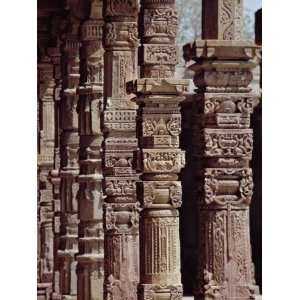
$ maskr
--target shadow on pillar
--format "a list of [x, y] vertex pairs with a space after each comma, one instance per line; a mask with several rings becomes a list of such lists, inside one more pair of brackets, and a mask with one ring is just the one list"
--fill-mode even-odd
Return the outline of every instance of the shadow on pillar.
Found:
[[[260, 102], [259, 106], [257, 106], [251, 120], [254, 132], [254, 142], [253, 155], [252, 166], [253, 170], [254, 190], [253, 198], [251, 206], [250, 215], [251, 242], [252, 246], [253, 261], [255, 266], [255, 277], [257, 285], [259, 285], [261, 292], [262, 290], [262, 102]], [[255, 17], [255, 41], [257, 45], [262, 45], [262, 8], [256, 12]], [[262, 72], [260, 68], [260, 86], [262, 86], [261, 77]]]
[[192, 153], [192, 123], [191, 125], [192, 117], [192, 107], [191, 102], [188, 101], [182, 104], [181, 114], [182, 116], [182, 132], [180, 138], [180, 148], [186, 152], [186, 166], [182, 171], [180, 177], [182, 184], [183, 196], [182, 194], [183, 203], [180, 209], [180, 230], [181, 252], [181, 265], [182, 281], [184, 293], [184, 296], [192, 296], [193, 294], [194, 282], [196, 277], [197, 255], [197, 240], [196, 229], [197, 217], [195, 203], [195, 189], [196, 183], [193, 175], [194, 173], [194, 167]]
[[250, 221], [251, 239], [253, 260], [255, 267], [255, 276], [257, 285], [262, 289], [262, 150], [262, 107], [261, 102], [255, 112], [252, 118], [254, 134], [254, 144], [252, 166], [253, 170], [254, 190], [250, 212]]

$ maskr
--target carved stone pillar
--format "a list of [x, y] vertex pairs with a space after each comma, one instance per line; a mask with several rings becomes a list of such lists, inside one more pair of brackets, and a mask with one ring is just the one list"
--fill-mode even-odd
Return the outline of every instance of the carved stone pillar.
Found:
[[79, 191], [78, 195], [79, 205], [79, 253], [76, 257], [78, 264], [77, 268], [78, 284], [78, 300], [103, 300], [104, 266], [104, 243], [103, 220], [103, 201], [102, 182], [103, 178], [102, 171], [102, 148], [103, 137], [100, 125], [102, 115], [103, 93], [103, 84], [104, 50], [102, 44], [102, 39], [103, 23], [102, 10], [103, 2], [100, 0], [95, 1], [90, 1], [90, 12], [89, 17], [81, 26], [81, 39], [82, 43], [80, 59], [80, 85], [78, 91], [80, 97], [78, 109], [79, 113], [80, 155], [80, 160]]
[[78, 100], [77, 88], [79, 83], [79, 52], [80, 44], [78, 35], [79, 23], [75, 18], [69, 21], [67, 28], [68, 32], [63, 36], [62, 55], [62, 96], [60, 108], [60, 125], [61, 129], [60, 144], [61, 163], [60, 176], [60, 189], [61, 209], [60, 242], [58, 254], [60, 272], [60, 289], [63, 299], [77, 299], [77, 287], [76, 264], [75, 255], [78, 251], [78, 203], [77, 198], [78, 188], [77, 177], [79, 173], [78, 155], [79, 147], [78, 122], [78, 115], [76, 111]]
[[138, 182], [138, 196], [143, 208], [140, 221], [140, 252], [140, 281], [138, 294], [139, 300], [146, 300], [164, 299], [169, 300], [182, 299], [182, 289], [180, 267], [179, 214], [178, 210], [182, 202], [182, 195], [181, 184], [178, 180], [178, 174], [185, 165], [185, 153], [179, 149], [179, 136], [181, 129], [181, 118], [179, 104], [186, 97], [182, 96], [188, 85], [186, 81], [173, 79], [177, 57], [177, 51], [175, 43], [177, 24], [177, 14], [175, 8], [175, 1], [165, 1], [143, 0], [142, 5], [142, 12], [140, 28], [142, 43], [140, 50], [141, 78], [134, 82], [131, 87], [137, 96], [136, 101], [139, 105], [138, 122], [139, 146], [141, 150], [142, 174], [142, 182]]
[[137, 53], [138, 41], [137, 18], [139, 9], [137, 0], [106, 0], [104, 9], [105, 17], [105, 100], [104, 127], [106, 132], [104, 161], [105, 169], [105, 193], [107, 197], [105, 205], [105, 299], [116, 300], [137, 300], [137, 286], [139, 279], [139, 208], [136, 197], [136, 182], [138, 178], [136, 171], [136, 155], [137, 149], [136, 126], [136, 104], [129, 100], [134, 96], [126, 93], [126, 83], [135, 79], [137, 72]]
[[241, 40], [242, 36], [243, 24], [243, 4], [244, 0], [202, 0], [202, 39], [219, 40]]
[[49, 56], [45, 52], [38, 63], [38, 76], [39, 116], [38, 166], [39, 193], [38, 206], [39, 210], [38, 214], [39, 218], [38, 228], [39, 238], [38, 276], [39, 282], [38, 287], [41, 293], [44, 292], [51, 293], [52, 288], [52, 284], [54, 260], [54, 242], [53, 219], [54, 211], [52, 190], [52, 186], [48, 176], [53, 167], [54, 159], [54, 93], [55, 81], [52, 62]]
[[59, 248], [60, 240], [60, 221], [61, 211], [60, 188], [60, 178], [59, 174], [60, 166], [59, 131], [59, 108], [61, 96], [61, 58], [60, 43], [58, 40], [56, 47], [52, 47], [47, 50], [53, 64], [53, 68], [55, 81], [54, 94], [54, 137], [55, 142], [54, 157], [53, 169], [49, 172], [49, 177], [52, 184], [53, 206], [53, 210], [54, 214], [53, 219], [54, 243], [54, 266], [53, 287], [52, 300], [57, 300], [61, 299], [61, 296], [59, 282], [59, 261], [57, 253]]
[[[236, 0], [222, 0], [216, 1], [204, 0], [204, 17], [203, 40], [198, 40], [184, 47], [184, 55], [186, 60], [194, 60], [195, 64], [190, 67], [195, 72], [194, 81], [198, 89], [194, 101], [193, 133], [194, 160], [197, 168], [198, 192], [197, 202], [198, 206], [198, 267], [195, 294], [195, 299], [200, 300], [214, 299], [239, 300], [254, 299], [258, 297], [259, 290], [255, 283], [251, 252], [249, 220], [249, 208], [253, 192], [252, 170], [250, 166], [253, 147], [253, 132], [250, 128], [250, 117], [259, 101], [259, 97], [251, 92], [249, 85], [253, 79], [252, 70], [256, 65], [257, 47], [251, 42], [239, 41], [242, 28], [242, 1]], [[219, 40], [205, 40], [214, 38]]]

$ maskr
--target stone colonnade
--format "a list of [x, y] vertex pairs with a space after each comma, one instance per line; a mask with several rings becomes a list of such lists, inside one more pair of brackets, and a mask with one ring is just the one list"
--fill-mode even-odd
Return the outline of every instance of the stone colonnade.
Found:
[[[203, 37], [184, 47], [184, 59], [195, 62], [190, 68], [195, 72], [194, 81], [197, 87], [196, 94], [186, 97], [188, 81], [173, 78], [178, 60], [178, 50], [175, 44], [178, 19], [174, 0], [70, 0], [57, 7], [42, 7], [38, 12], [39, 31], [38, 36], [38, 138], [38, 300], [179, 300], [183, 294], [180, 267], [179, 210], [182, 203], [182, 188], [179, 175], [185, 164], [185, 155], [192, 178], [187, 192], [197, 209], [198, 249], [197, 275], [195, 279], [195, 299], [255, 299], [259, 297], [254, 280], [249, 229], [249, 211], [253, 190], [252, 170], [249, 164], [252, 158], [253, 134], [250, 124], [250, 117], [259, 100], [249, 87], [259, 48], [251, 42], [241, 41], [243, 2], [239, 0], [203, 0]], [[180, 136], [182, 128], [180, 107], [189, 106], [191, 114], [189, 135], [192, 140], [187, 153], [181, 149]]]

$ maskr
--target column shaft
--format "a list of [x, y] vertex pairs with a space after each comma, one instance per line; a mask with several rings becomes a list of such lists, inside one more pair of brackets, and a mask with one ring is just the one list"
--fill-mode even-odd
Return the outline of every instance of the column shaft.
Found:
[[52, 186], [48, 176], [54, 165], [54, 115], [54, 93], [55, 81], [53, 69], [53, 64], [50, 57], [46, 54], [46, 48], [45, 51], [38, 64], [38, 85], [39, 89], [38, 91], [39, 101], [38, 105], [39, 111], [39, 119], [38, 164], [38, 178], [39, 182], [38, 205], [38, 230], [39, 236], [38, 253], [39, 251], [38, 260], [38, 289], [43, 290], [50, 294], [52, 290], [52, 282], [54, 267], [54, 233], [53, 226], [54, 206], [52, 190]]
[[181, 206], [182, 198], [181, 184], [178, 180], [178, 174], [185, 165], [185, 153], [179, 149], [179, 135], [181, 131], [181, 119], [179, 103], [184, 100], [183, 93], [187, 87], [187, 81], [173, 79], [177, 57], [177, 49], [175, 45], [177, 26], [177, 13], [175, 7], [175, 1], [159, 1], [143, 0], [141, 4], [140, 34], [142, 43], [140, 51], [141, 78], [134, 82], [131, 87], [137, 96], [136, 101], [139, 106], [138, 123], [139, 145], [141, 149], [142, 181], [138, 183], [138, 198], [144, 208], [141, 214], [140, 237], [141, 248], [140, 259], [140, 281], [138, 294], [139, 300], [162, 299], [171, 300], [182, 299], [182, 291], [180, 265], [179, 216], [178, 208]]
[[79, 82], [79, 52], [80, 44], [78, 36], [79, 25], [79, 21], [75, 19], [70, 19], [67, 27], [67, 31], [64, 36], [62, 47], [62, 96], [60, 108], [60, 124], [61, 128], [60, 145], [61, 160], [60, 179], [61, 218], [60, 223], [60, 243], [58, 252], [60, 273], [60, 290], [65, 300], [76, 299], [77, 295], [77, 287], [76, 264], [75, 255], [78, 251], [78, 204], [77, 197], [78, 187], [77, 178], [79, 173], [78, 154], [79, 147], [78, 120], [76, 109], [79, 97], [78, 98], [77, 89]]
[[116, 300], [135, 300], [137, 296], [137, 286], [139, 279], [139, 209], [136, 197], [136, 182], [138, 178], [136, 171], [137, 140], [136, 135], [136, 105], [129, 100], [134, 96], [126, 93], [126, 83], [136, 78], [137, 70], [137, 58], [138, 36], [137, 26], [138, 0], [124, 1], [105, 0], [105, 10], [105, 99], [104, 126], [106, 132], [104, 161], [105, 169], [105, 193], [107, 197], [105, 205], [105, 299]]
[[[193, 154], [196, 167], [198, 184], [197, 188], [198, 224], [198, 267], [195, 291], [195, 300], [214, 299], [224, 299], [228, 300], [239, 299], [256, 299], [258, 295], [258, 288], [255, 284], [250, 242], [249, 209], [253, 192], [252, 170], [250, 166], [253, 148], [253, 131], [250, 127], [250, 117], [260, 98], [252, 92], [249, 86], [253, 78], [252, 70], [257, 64], [258, 49], [253, 42], [238, 41], [241, 37], [242, 1], [230, 0], [204, 1], [204, 32], [203, 37], [211, 40], [198, 40], [184, 47], [184, 55], [187, 61], [192, 60], [196, 63], [190, 67], [195, 73], [194, 81], [198, 89], [194, 98], [193, 135]], [[206, 33], [216, 28], [218, 34], [212, 36]], [[206, 10], [212, 3], [219, 4], [210, 10]], [[209, 16], [216, 25], [215, 28], [208, 22]]]
[[102, 108], [103, 100], [103, 84], [104, 50], [102, 44], [103, 21], [102, 14], [103, 1], [91, 1], [89, 17], [81, 26], [81, 37], [82, 45], [80, 53], [80, 85], [78, 91], [80, 98], [78, 107], [79, 117], [80, 149], [80, 173], [78, 180], [80, 185], [78, 194], [79, 206], [79, 252], [76, 257], [78, 264], [77, 268], [78, 284], [78, 300], [103, 300], [104, 262], [104, 243], [103, 220], [103, 199], [102, 182], [103, 178], [102, 171], [102, 147], [103, 137], [101, 129]]

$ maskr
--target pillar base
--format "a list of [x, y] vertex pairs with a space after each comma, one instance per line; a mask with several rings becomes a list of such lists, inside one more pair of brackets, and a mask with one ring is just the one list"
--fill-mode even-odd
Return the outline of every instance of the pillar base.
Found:
[[219, 300], [261, 300], [261, 296], [259, 293], [259, 287], [255, 285], [242, 285], [228, 286], [224, 285], [218, 286], [216, 283], [215, 285], [211, 283], [206, 284], [202, 290], [199, 294], [195, 295], [195, 300], [208, 300], [212, 299]]
[[38, 283], [37, 286], [37, 300], [50, 300], [50, 298], [52, 287], [52, 283]]
[[138, 288], [138, 300], [182, 300], [183, 298], [183, 292], [182, 285], [167, 285], [167, 286], [156, 284], [158, 285], [152, 284], [140, 284]]

